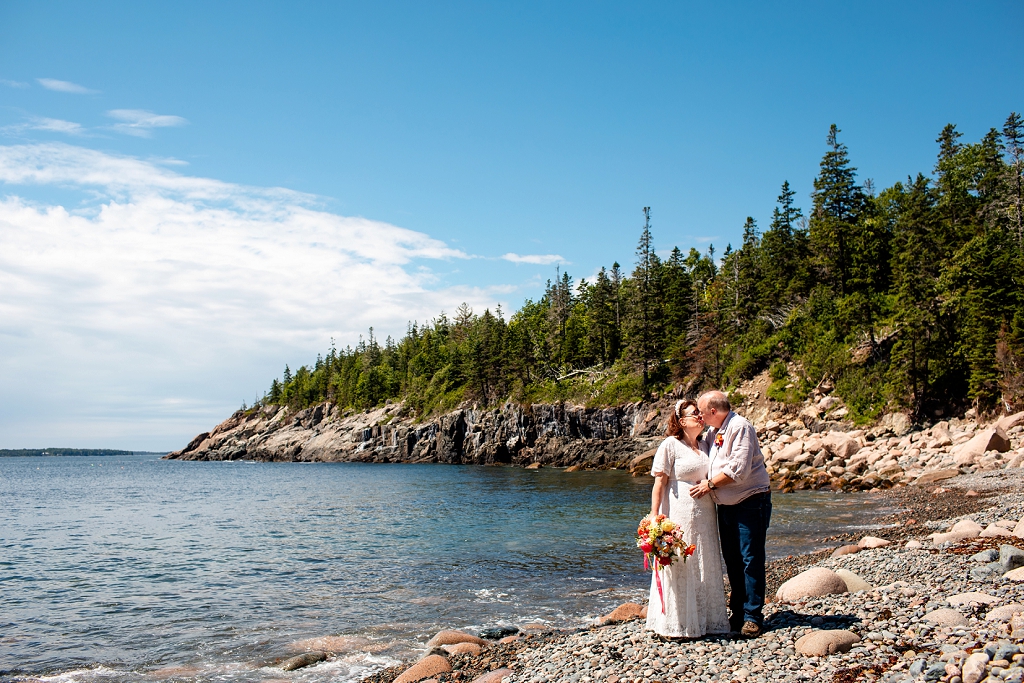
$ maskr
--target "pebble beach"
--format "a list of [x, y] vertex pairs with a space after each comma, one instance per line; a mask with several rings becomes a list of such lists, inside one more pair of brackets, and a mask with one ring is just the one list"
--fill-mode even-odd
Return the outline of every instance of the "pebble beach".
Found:
[[561, 631], [523, 624], [519, 633], [490, 641], [452, 631], [437, 634], [423, 659], [375, 673], [365, 683], [465, 682], [506, 683], [652, 683], [660, 681], [767, 683], [773, 681], [941, 681], [951, 683], [1020, 683], [1024, 678], [1024, 468], [1015, 468], [961, 475], [932, 486], [911, 486], [859, 495], [891, 496], [899, 511], [879, 521], [881, 526], [866, 538], [832, 537], [835, 549], [771, 562], [764, 634], [753, 640], [718, 635], [680, 642], [663, 640], [645, 629], [639, 605], [625, 605], [587, 629]]

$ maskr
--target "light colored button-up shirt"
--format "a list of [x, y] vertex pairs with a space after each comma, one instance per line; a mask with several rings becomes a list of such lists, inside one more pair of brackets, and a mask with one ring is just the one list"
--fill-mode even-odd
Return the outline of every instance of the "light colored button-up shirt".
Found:
[[[759, 445], [755, 428], [749, 421], [734, 412], [730, 412], [719, 430], [712, 429], [705, 438], [710, 442], [710, 464], [709, 479], [719, 474], [726, 474], [735, 481], [718, 487], [711, 492], [712, 499], [719, 505], [734, 505], [757, 493], [770, 491], [770, 481]], [[722, 437], [719, 445], [718, 435]]]

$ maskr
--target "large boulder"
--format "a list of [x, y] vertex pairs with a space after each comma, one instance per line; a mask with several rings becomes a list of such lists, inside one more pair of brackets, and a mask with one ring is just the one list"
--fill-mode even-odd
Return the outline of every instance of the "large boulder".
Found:
[[848, 652], [852, 646], [861, 640], [857, 634], [844, 630], [824, 630], [812, 632], [803, 636], [796, 641], [795, 648], [801, 655], [818, 657]]
[[929, 536], [935, 545], [940, 545], [947, 542], [954, 542], [970, 538], [975, 538], [979, 536], [984, 529], [978, 524], [968, 519], [955, 523], [949, 532], [941, 533], [934, 533]]
[[1014, 537], [1020, 538], [1024, 538], [1024, 518], [1023, 516], [1011, 532]]
[[958, 447], [954, 451], [954, 461], [959, 466], [972, 465], [988, 451], [1007, 452], [1010, 448], [1010, 442], [1004, 430], [999, 427], [992, 427], [978, 432], [968, 441]]
[[787, 581], [780, 586], [776, 595], [777, 600], [781, 602], [795, 602], [805, 598], [848, 592], [848, 587], [841, 577], [832, 570], [821, 567], [812, 567]]
[[1001, 417], [995, 424], [994, 426], [1004, 431], [1008, 431], [1014, 427], [1019, 425], [1024, 424], [1024, 411], [1022, 411], [1017, 413]]
[[633, 477], [646, 475], [650, 473], [657, 448], [642, 453], [631, 460], [629, 465], [629, 469]]
[[947, 598], [947, 602], [953, 606], [961, 606], [973, 603], [989, 605], [1000, 601], [997, 597], [984, 593], [972, 591], [954, 595]]
[[429, 655], [407, 669], [395, 679], [393, 683], [414, 683], [428, 678], [432, 678], [442, 673], [447, 673], [453, 671], [448, 659], [443, 656], [434, 654], [436, 655]]
[[608, 625], [631, 620], [643, 617], [646, 617], [645, 608], [637, 603], [628, 602], [622, 604], [606, 615], [597, 620], [600, 625]]
[[794, 462], [803, 452], [803, 441], [795, 441], [786, 446], [772, 458], [774, 462]]
[[872, 536], [865, 536], [858, 541], [858, 546], [863, 549], [873, 549], [887, 546], [892, 543], [888, 540]]
[[912, 424], [910, 417], [903, 413], [891, 413], [883, 416], [879, 423], [879, 426], [887, 429], [897, 436], [903, 436], [910, 432]]
[[852, 457], [861, 447], [860, 443], [857, 439], [850, 437], [847, 433], [834, 431], [826, 434], [822, 441], [823, 447], [832, 455], [840, 458], [845, 461]]

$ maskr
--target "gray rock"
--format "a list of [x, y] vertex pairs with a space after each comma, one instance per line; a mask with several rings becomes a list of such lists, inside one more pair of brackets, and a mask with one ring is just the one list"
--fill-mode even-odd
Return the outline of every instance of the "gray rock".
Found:
[[999, 556], [999, 552], [995, 549], [986, 549], [971, 556], [971, 560], [981, 563], [988, 563], [996, 561]]
[[935, 662], [930, 664], [924, 672], [924, 681], [937, 681], [945, 675], [945, 665], [941, 662]]
[[327, 653], [320, 651], [314, 651], [312, 652], [307, 652], [287, 660], [280, 665], [280, 668], [285, 671], [292, 671], [312, 665], [327, 659]]
[[1012, 545], [1001, 545], [999, 551], [999, 557], [998, 562], [1003, 568], [1003, 572], [1005, 572], [1024, 566], [1024, 551]]

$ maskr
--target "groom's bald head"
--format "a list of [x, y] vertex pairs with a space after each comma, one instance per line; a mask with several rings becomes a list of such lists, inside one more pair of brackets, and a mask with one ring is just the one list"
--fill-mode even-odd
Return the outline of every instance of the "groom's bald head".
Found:
[[731, 410], [731, 405], [726, 394], [720, 391], [709, 391], [702, 395], [698, 400], [698, 408], [701, 412], [704, 419], [705, 423], [716, 429], [720, 427]]

